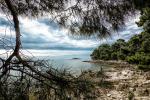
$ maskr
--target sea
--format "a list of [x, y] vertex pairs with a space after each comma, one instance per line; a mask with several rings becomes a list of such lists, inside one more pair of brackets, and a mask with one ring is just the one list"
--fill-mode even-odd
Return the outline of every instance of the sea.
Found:
[[[65, 69], [74, 74], [79, 74], [84, 71], [89, 70], [98, 71], [106, 68], [108, 66], [99, 63], [95, 63], [85, 62], [83, 61], [89, 61], [91, 60], [90, 55], [93, 52], [89, 50], [38, 50], [28, 49], [26, 50], [21, 50], [20, 54], [21, 54], [26, 57], [36, 59], [42, 60], [46, 60], [51, 64], [53, 68], [55, 68], [59, 70], [61, 70]], [[0, 50], [0, 57], [8, 57], [9, 53], [10, 55], [12, 51], [10, 50]]]

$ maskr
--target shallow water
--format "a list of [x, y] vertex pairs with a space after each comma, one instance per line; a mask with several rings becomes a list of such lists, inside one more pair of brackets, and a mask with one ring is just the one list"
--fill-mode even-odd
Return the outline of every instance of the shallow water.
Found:
[[[92, 51], [84, 50], [23, 50], [20, 52], [30, 58], [37, 59], [47, 60], [52, 64], [54, 68], [61, 69], [67, 69], [73, 73], [79, 74], [82, 71], [91, 69], [89, 70], [95, 70], [97, 71], [102, 69], [100, 68], [107, 68], [107, 66], [105, 65], [92, 63], [84, 62], [83, 61], [87, 60], [91, 60], [90, 57], [90, 55]], [[1, 54], [5, 52], [1, 50], [0, 51]], [[79, 58], [77, 59], [72, 59], [74, 58]], [[2, 55], [0, 56], [4, 56], [6, 55]]]

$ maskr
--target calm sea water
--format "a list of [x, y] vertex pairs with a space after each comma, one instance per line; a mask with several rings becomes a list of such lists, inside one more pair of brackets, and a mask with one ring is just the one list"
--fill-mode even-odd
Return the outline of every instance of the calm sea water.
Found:
[[[82, 71], [91, 69], [89, 70], [100, 70], [102, 68], [106, 67], [106, 66], [99, 64], [97, 64], [85, 62], [82, 62], [86, 60], [91, 60], [90, 57], [90, 55], [92, 51], [82, 50], [78, 51], [72, 50], [22, 50], [21, 52], [27, 56], [32, 57], [30, 58], [38, 59], [47, 60], [52, 64], [54, 68], [63, 69], [67, 69], [73, 73], [80, 73]], [[1, 54], [7, 51], [1, 50], [0, 51]], [[3, 54], [3, 55], [0, 56], [7, 56]], [[72, 59], [74, 58], [79, 58], [77, 59]]]

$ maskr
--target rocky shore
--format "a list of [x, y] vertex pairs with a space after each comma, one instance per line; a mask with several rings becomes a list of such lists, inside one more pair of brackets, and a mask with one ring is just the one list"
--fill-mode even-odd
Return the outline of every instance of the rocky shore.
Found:
[[[97, 93], [101, 95], [98, 98], [98, 100], [150, 100], [150, 71], [145, 72], [141, 70], [138, 70], [136, 66], [135, 65], [131, 65], [125, 62], [120, 62], [108, 61], [107, 60], [107, 64], [109, 64], [111, 65], [111, 69], [110, 69], [105, 72], [103, 72], [104, 74], [103, 81], [98, 81], [101, 79], [97, 77], [98, 72], [91, 72], [93, 71], [86, 72], [87, 76], [87, 77], [91, 77], [92, 80], [99, 83], [99, 85], [97, 88]], [[92, 61], [92, 63], [97, 63], [101, 62], [106, 63], [106, 62], [106, 61]], [[103, 83], [100, 83], [101, 82]]]
[[107, 60], [109, 61], [103, 60], [86, 60], [88, 61], [84, 61], [82, 62], [93, 63], [99, 63], [112, 64], [123, 64], [121, 65], [125, 64], [129, 64], [127, 62], [119, 60], [120, 61], [116, 60]]

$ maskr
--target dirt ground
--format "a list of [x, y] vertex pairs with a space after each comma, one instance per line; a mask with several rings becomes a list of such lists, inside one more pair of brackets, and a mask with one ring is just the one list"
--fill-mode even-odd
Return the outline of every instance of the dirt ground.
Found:
[[[116, 63], [118, 64], [111, 64], [111, 68], [109, 70], [105, 71], [104, 70], [104, 75], [105, 75], [102, 83], [99, 84], [97, 93], [100, 94], [100, 95], [97, 100], [150, 100], [150, 71], [145, 72], [141, 70], [137, 69], [135, 65], [125, 64], [127, 63], [120, 64]], [[90, 72], [90, 75], [87, 77], [92, 77], [92, 80], [95, 81], [99, 82], [99, 78], [95, 75], [94, 76], [94, 72]]]

